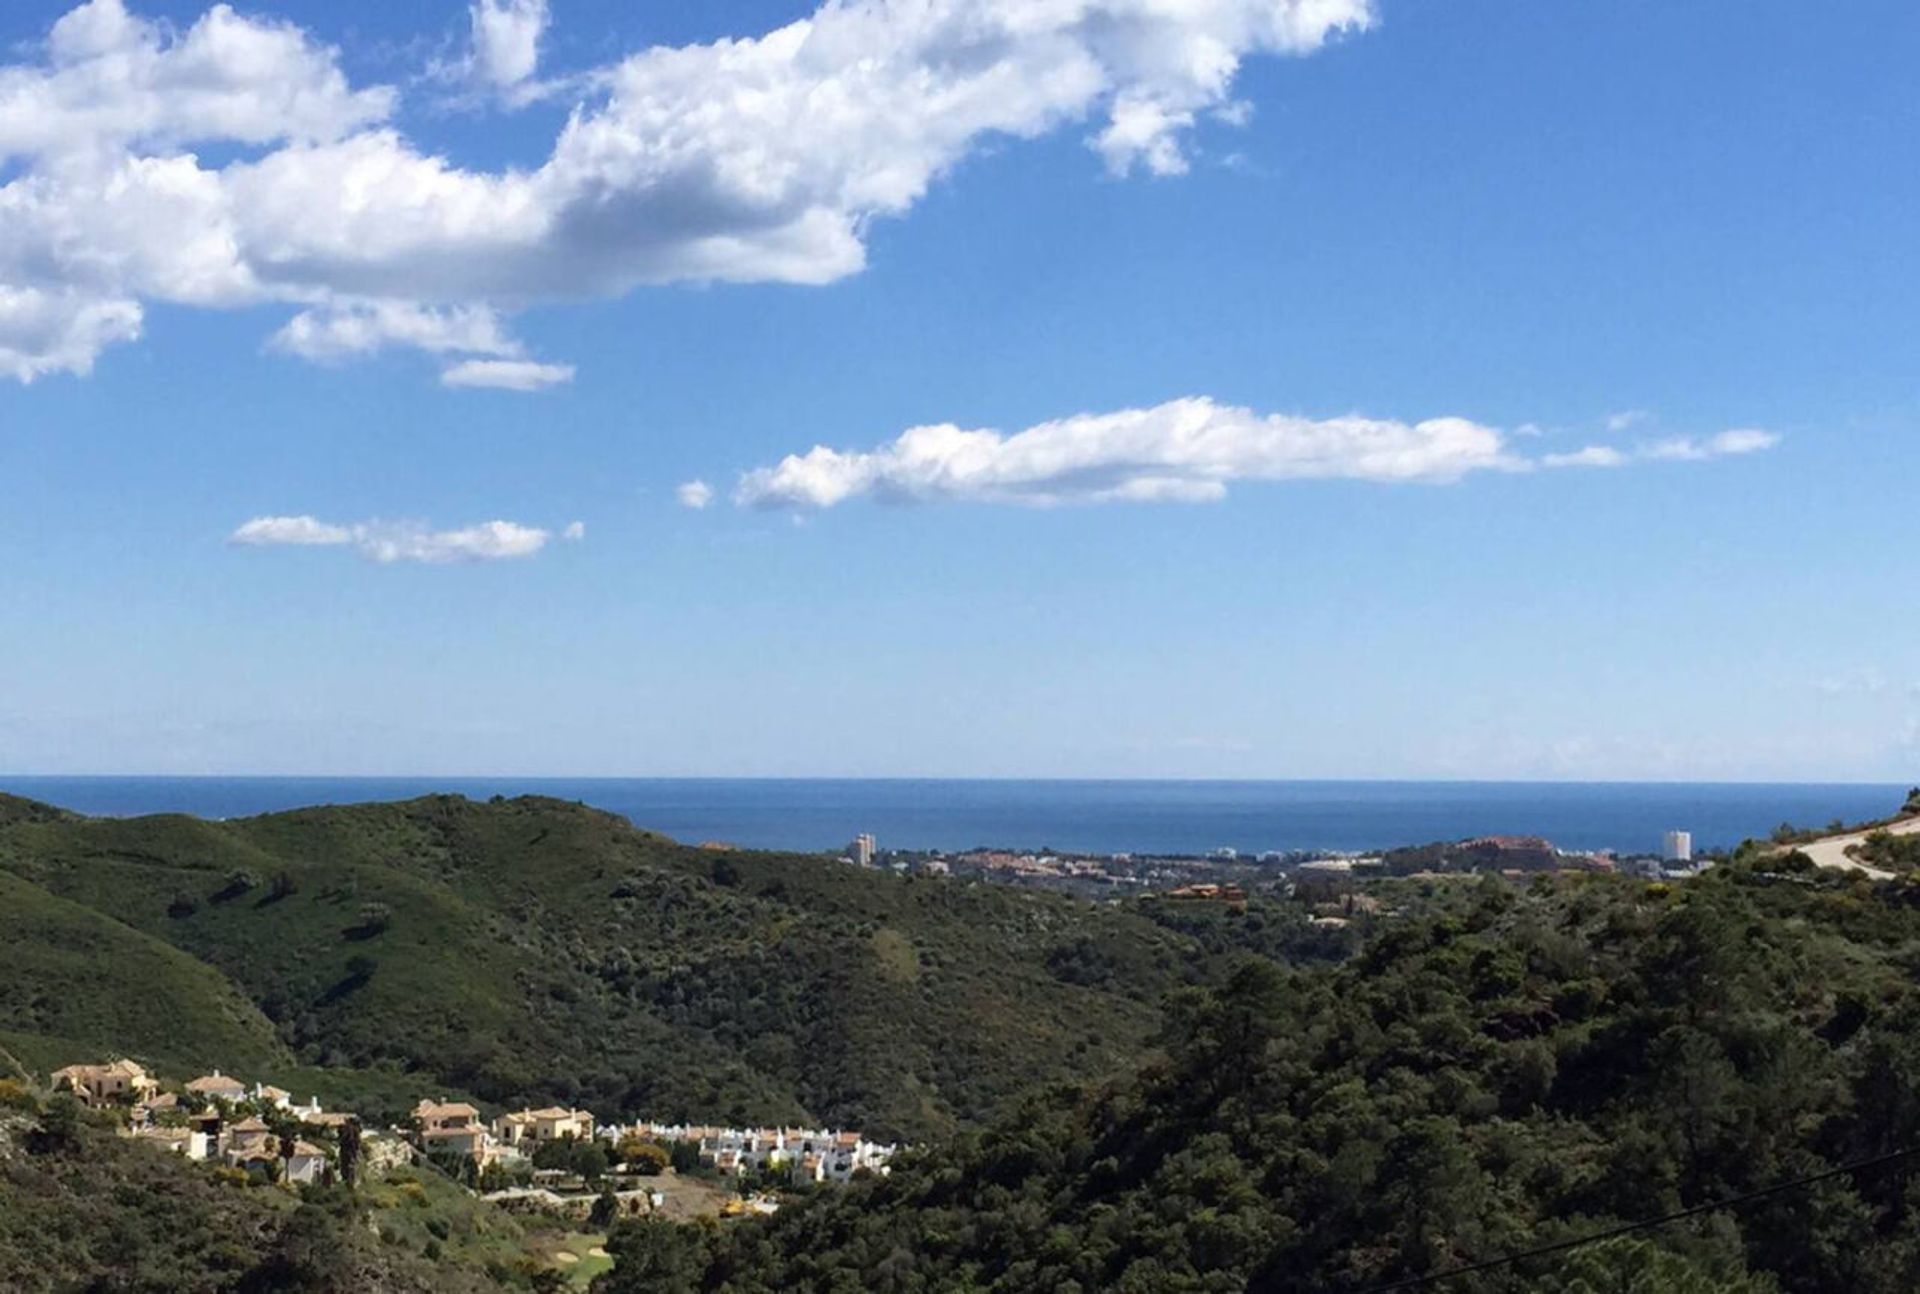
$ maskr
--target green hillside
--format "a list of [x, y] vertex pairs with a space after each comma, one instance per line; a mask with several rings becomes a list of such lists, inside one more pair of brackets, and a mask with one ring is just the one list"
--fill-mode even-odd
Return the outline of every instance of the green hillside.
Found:
[[1170, 1012], [1162, 1053], [1123, 1083], [1040, 1090], [1018, 1113], [879, 1179], [811, 1197], [768, 1219], [713, 1233], [630, 1224], [610, 1242], [620, 1261], [600, 1294], [701, 1290], [746, 1294], [794, 1291], [1369, 1291], [1636, 1221], [1770, 1192], [1619, 1238], [1421, 1286], [1462, 1294], [1902, 1294], [1920, 1287], [1920, 1158], [1882, 1159], [1920, 1145], [1920, 888], [1904, 880], [1879, 887], [1756, 851], [1683, 887], [1608, 877], [1541, 879], [1523, 894], [1498, 881], [1385, 890], [1407, 912], [1340, 968], [1293, 971], [1252, 959], [1218, 990], [1196, 991]]
[[55, 895], [14, 875], [0, 871], [0, 1042], [28, 1066], [44, 1070], [103, 1049], [149, 1057], [177, 1068], [194, 1068], [218, 1062], [234, 1067], [288, 1066], [292, 1059], [267, 1018], [220, 973], [191, 956], [96, 911]]
[[[1156, 1026], [1164, 991], [1209, 974], [1214, 946], [1132, 910], [1004, 888], [865, 872], [820, 857], [716, 852], [683, 847], [581, 805], [535, 798], [476, 803], [455, 796], [308, 810], [222, 823], [177, 816], [90, 820], [14, 799], [0, 807], [0, 871], [28, 923], [0, 948], [0, 974], [27, 987], [0, 995], [0, 1029], [38, 1059], [73, 1044], [203, 1064], [301, 1066], [301, 1089], [332, 1073], [411, 1074], [412, 1090], [439, 1085], [498, 1102], [568, 1100], [606, 1111], [713, 1120], [816, 1120], [916, 1138], [979, 1120], [1032, 1083], [1110, 1073], [1130, 1063]], [[87, 955], [77, 929], [126, 949], [125, 955]]]

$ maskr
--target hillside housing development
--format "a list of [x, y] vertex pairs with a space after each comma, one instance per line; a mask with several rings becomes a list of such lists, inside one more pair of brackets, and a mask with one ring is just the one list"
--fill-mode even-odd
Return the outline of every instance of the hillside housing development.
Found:
[[[526, 1177], [544, 1146], [601, 1144], [612, 1151], [638, 1143], [655, 1147], [688, 1146], [700, 1168], [722, 1178], [797, 1185], [845, 1182], [862, 1172], [885, 1174], [899, 1146], [870, 1141], [856, 1131], [800, 1128], [742, 1128], [648, 1122], [600, 1125], [590, 1111], [557, 1106], [505, 1112], [489, 1120], [470, 1102], [427, 1097], [413, 1107], [405, 1126], [361, 1133], [355, 1140], [368, 1164], [424, 1159], [443, 1164], [471, 1164], [477, 1185], [479, 1170], [494, 1168]], [[337, 1169], [342, 1129], [360, 1122], [352, 1113], [325, 1110], [316, 1096], [301, 1104], [287, 1090], [213, 1071], [168, 1089], [139, 1062], [117, 1057], [104, 1063], [68, 1065], [51, 1076], [53, 1086], [91, 1107], [124, 1109], [123, 1135], [150, 1142], [191, 1160], [211, 1162], [292, 1184], [329, 1181]]]

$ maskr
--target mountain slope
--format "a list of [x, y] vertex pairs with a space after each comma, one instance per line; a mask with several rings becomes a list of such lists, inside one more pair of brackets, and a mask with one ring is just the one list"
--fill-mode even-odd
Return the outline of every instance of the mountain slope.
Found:
[[[1296, 973], [1252, 960], [1216, 991], [1197, 991], [1170, 1014], [1164, 1054], [1123, 1083], [1039, 1093], [1017, 1113], [936, 1153], [903, 1161], [891, 1176], [809, 1198], [768, 1219], [710, 1234], [629, 1225], [610, 1243], [620, 1260], [600, 1291], [977, 1291], [1361, 1291], [1801, 1180], [1819, 1180], [1732, 1208], [1444, 1283], [1464, 1294], [1585, 1294], [1612, 1289], [1714, 1294], [1900, 1294], [1920, 1287], [1920, 1161], [1875, 1162], [1920, 1144], [1920, 909], [1914, 885], [1869, 886], [1756, 852], [1681, 888], [1608, 877], [1538, 881], [1523, 895], [1496, 881], [1438, 892], [1343, 967]], [[1410, 908], [1422, 902], [1415, 886], [1389, 891]]]
[[223, 1062], [234, 1067], [290, 1064], [291, 1058], [268, 1019], [218, 972], [175, 948], [6, 872], [0, 874], [0, 1041], [29, 1064], [48, 1068], [85, 1054], [72, 1048], [139, 1053], [184, 1068]]
[[[1205, 975], [1212, 956], [1193, 938], [1116, 907], [987, 886], [865, 872], [822, 858], [688, 849], [583, 805], [533, 798], [485, 803], [438, 795], [404, 803], [318, 808], [221, 823], [175, 816], [89, 820], [18, 802], [0, 817], [0, 872], [213, 967], [273, 1023], [279, 1043], [306, 1066], [399, 1070], [498, 1102], [571, 1100], [604, 1110], [712, 1120], [819, 1120], [915, 1138], [980, 1119], [1030, 1083], [1110, 1072], [1129, 1062], [1158, 1023], [1157, 1002], [1168, 988]], [[206, 1056], [229, 1045], [225, 1036], [183, 1023], [153, 1054]], [[0, 1012], [0, 1030], [58, 1032], [54, 1024], [16, 1006]], [[78, 994], [85, 1001], [136, 988], [110, 982], [119, 960], [101, 958], [102, 979]], [[104, 1048], [134, 1050], [111, 1025], [66, 1033]], [[0, 975], [24, 959], [15, 945], [0, 948]], [[1105, 972], [1096, 983], [1082, 972], [1089, 959]]]

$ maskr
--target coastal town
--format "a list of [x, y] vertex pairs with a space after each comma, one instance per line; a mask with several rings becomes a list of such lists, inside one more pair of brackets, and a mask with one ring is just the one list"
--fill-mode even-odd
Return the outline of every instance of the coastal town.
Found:
[[839, 857], [850, 865], [911, 875], [950, 876], [1098, 898], [1148, 894], [1174, 898], [1217, 897], [1208, 887], [1273, 890], [1305, 895], [1351, 881], [1466, 872], [1494, 872], [1515, 880], [1550, 871], [1618, 872], [1658, 879], [1691, 876], [1708, 860], [1696, 857], [1690, 832], [1674, 829], [1661, 835], [1656, 848], [1637, 853], [1564, 849], [1537, 835], [1494, 835], [1372, 852], [1300, 849], [1247, 852], [1226, 845], [1201, 854], [1096, 853], [1048, 849], [984, 848], [956, 851], [880, 848], [872, 834], [860, 834]]
[[899, 1145], [870, 1141], [857, 1131], [792, 1127], [749, 1128], [660, 1122], [602, 1123], [588, 1110], [556, 1106], [506, 1111], [490, 1119], [470, 1101], [422, 1097], [403, 1124], [366, 1128], [353, 1112], [325, 1109], [317, 1096], [302, 1101], [283, 1088], [214, 1071], [180, 1082], [168, 1082], [138, 1062], [125, 1057], [67, 1066], [51, 1073], [51, 1087], [93, 1110], [112, 1113], [123, 1136], [208, 1165], [240, 1181], [306, 1186], [373, 1178], [400, 1167], [426, 1166], [503, 1208], [583, 1216], [605, 1197], [619, 1214], [638, 1215], [662, 1212], [672, 1180], [684, 1177], [714, 1184], [730, 1197], [719, 1213], [773, 1212], [783, 1191], [846, 1183], [861, 1175], [886, 1175]]

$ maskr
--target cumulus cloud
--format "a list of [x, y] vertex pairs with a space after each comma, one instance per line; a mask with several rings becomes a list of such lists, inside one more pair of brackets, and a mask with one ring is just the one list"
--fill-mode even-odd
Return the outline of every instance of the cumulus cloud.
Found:
[[98, 353], [111, 343], [134, 340], [141, 334], [143, 312], [139, 302], [60, 289], [12, 288], [0, 282], [0, 375], [26, 383], [44, 374], [63, 372], [82, 376], [90, 372]]
[[450, 366], [441, 373], [441, 382], [444, 386], [459, 388], [487, 388], [529, 392], [542, 390], [571, 381], [576, 371], [572, 365], [540, 363], [530, 360], [467, 360]]
[[473, 53], [472, 72], [497, 90], [510, 91], [531, 80], [538, 67], [540, 42], [550, 22], [547, 0], [480, 0], [470, 6]]
[[576, 520], [567, 525], [562, 532], [562, 538], [568, 541], [575, 542], [585, 539], [586, 527], [584, 522]]
[[685, 507], [696, 510], [706, 508], [714, 497], [714, 491], [705, 481], [696, 479], [680, 484], [675, 491], [678, 502]]
[[820, 446], [741, 476], [734, 501], [748, 506], [825, 508], [861, 494], [896, 500], [947, 499], [1045, 504], [1116, 501], [1204, 502], [1222, 498], [1231, 481], [1315, 479], [1448, 482], [1477, 471], [1525, 469], [1498, 431], [1455, 417], [1410, 423], [1353, 416], [1320, 420], [1255, 412], [1201, 398], [1183, 398], [1150, 408], [1076, 416], [1040, 424], [1011, 435], [944, 424], [916, 427], [876, 450], [847, 452]]
[[[292, 353], [338, 359], [391, 344], [515, 360], [499, 316], [536, 302], [621, 294], [645, 285], [701, 281], [827, 283], [863, 268], [867, 226], [910, 209], [931, 185], [988, 142], [1079, 127], [1112, 172], [1179, 173], [1198, 121], [1245, 115], [1232, 90], [1243, 60], [1256, 55], [1304, 55], [1373, 23], [1372, 0], [833, 0], [808, 17], [760, 36], [646, 50], [568, 80], [580, 95], [544, 161], [497, 171], [466, 169], [418, 145], [394, 126], [395, 89], [349, 84], [333, 51], [291, 25], [214, 6], [183, 32], [128, 11], [122, 0], [89, 0], [60, 19], [30, 61], [0, 66], [0, 218], [0, 291], [49, 303], [44, 323], [0, 330], [0, 370], [14, 377], [84, 371], [103, 347], [135, 337], [144, 301], [220, 308], [280, 301], [301, 311], [275, 341]], [[547, 9], [534, 0], [475, 0], [473, 67], [495, 86], [525, 86], [536, 74]], [[496, 365], [448, 372], [493, 377], [513, 371]]]
[[[549, 531], [499, 519], [455, 530], [433, 530], [420, 523], [375, 521], [346, 524], [327, 523], [308, 515], [255, 517], [239, 527], [230, 535], [230, 542], [247, 546], [322, 546], [351, 548], [365, 558], [379, 563], [414, 562], [436, 564], [529, 557], [541, 551], [553, 536]], [[566, 538], [576, 539], [582, 536], [570, 526]]]
[[[1042, 505], [1109, 502], [1207, 502], [1223, 498], [1231, 482], [1325, 479], [1446, 484], [1478, 472], [1527, 472], [1540, 467], [1615, 467], [1633, 461], [1635, 454], [1602, 446], [1533, 458], [1516, 452], [1507, 433], [1462, 418], [1442, 417], [1414, 423], [1352, 416], [1322, 419], [1266, 414], [1195, 396], [1155, 406], [1048, 421], [1012, 434], [940, 424], [912, 428], [872, 451], [848, 451], [819, 446], [741, 475], [732, 498], [741, 506], [821, 510], [862, 495], [893, 501], [951, 500]], [[1699, 443], [1709, 458], [1766, 448], [1778, 440], [1768, 432], [1729, 432]], [[1669, 457], [1645, 450], [1638, 457]]]

